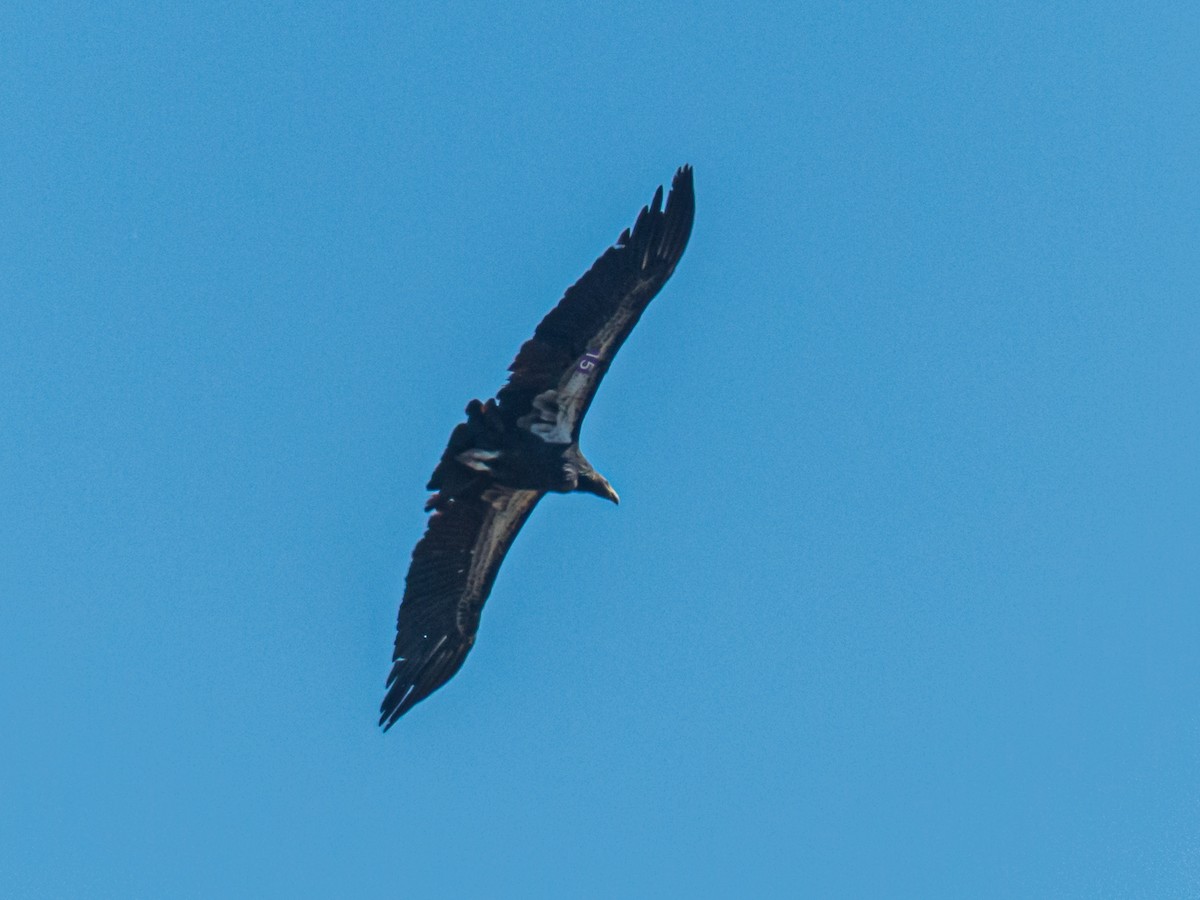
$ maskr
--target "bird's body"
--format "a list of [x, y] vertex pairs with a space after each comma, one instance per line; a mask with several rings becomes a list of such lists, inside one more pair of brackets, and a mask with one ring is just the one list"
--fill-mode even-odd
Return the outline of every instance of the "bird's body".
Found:
[[426, 509], [442, 509], [455, 497], [477, 485], [492, 483], [516, 489], [562, 492], [569, 492], [579, 489], [580, 482], [599, 477], [582, 456], [577, 442], [569, 439], [562, 441], [546, 440], [520, 422], [506, 422], [495, 400], [484, 403], [474, 400], [466, 408], [467, 421], [456, 428], [441, 462], [431, 480], [429, 487], [438, 491], [429, 501]]
[[425, 506], [433, 512], [426, 533], [415, 548], [399, 613], [393, 663], [379, 723], [385, 728], [456, 673], [475, 639], [480, 613], [507, 549], [524, 522], [544, 493], [584, 491], [618, 502], [612, 486], [590, 464], [579, 449], [579, 426], [613, 357], [649, 303], [671, 275], [688, 241], [694, 216], [693, 172], [686, 165], [677, 172], [664, 210], [660, 187], [650, 207], [643, 208], [632, 230], [626, 230], [539, 324], [532, 339], [523, 345], [510, 368], [510, 379], [493, 400], [467, 404], [467, 420], [456, 427], [428, 486], [435, 492]]

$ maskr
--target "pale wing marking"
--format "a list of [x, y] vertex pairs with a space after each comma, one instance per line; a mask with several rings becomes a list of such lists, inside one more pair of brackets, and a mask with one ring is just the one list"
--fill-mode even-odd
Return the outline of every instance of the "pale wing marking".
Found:
[[540, 495], [538, 491], [524, 490], [512, 491], [497, 489], [485, 494], [484, 499], [491, 501], [481, 529], [481, 539], [474, 549], [466, 577], [465, 587], [456, 612], [456, 622], [460, 631], [466, 635], [469, 630], [463, 616], [476, 604], [495, 565], [499, 564], [511, 540], [513, 532], [521, 524], [524, 515]]
[[606, 323], [590, 344], [587, 352], [574, 362], [560, 381], [557, 391], [557, 420], [551, 433], [553, 438], [543, 438], [556, 443], [570, 443], [580, 410], [583, 405], [590, 382], [596, 375], [595, 366], [581, 372], [579, 363], [585, 356], [602, 359], [609, 358], [609, 350], [612, 343], [623, 331], [627, 323], [634, 313], [634, 304], [630, 301], [640, 293], [640, 284]]

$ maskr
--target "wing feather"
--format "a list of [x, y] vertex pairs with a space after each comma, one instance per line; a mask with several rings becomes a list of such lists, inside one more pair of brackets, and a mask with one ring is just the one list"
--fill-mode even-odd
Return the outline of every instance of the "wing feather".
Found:
[[432, 514], [425, 534], [415, 548], [398, 617], [393, 662], [379, 722], [386, 730], [403, 714], [451, 678], [460, 668], [475, 639], [480, 614], [505, 555], [517, 533], [543, 493], [492, 487], [467, 496], [456, 496]]
[[580, 424], [611, 361], [652, 299], [669, 279], [686, 248], [694, 218], [695, 205], [692, 168], [684, 165], [675, 174], [665, 208], [661, 207], [664, 194], [660, 185], [650, 206], [643, 208], [635, 221], [571, 288], [539, 324], [533, 337], [522, 346], [510, 367], [511, 377], [497, 395], [500, 411], [507, 422], [516, 422], [529, 415], [535, 398], [548, 391], [557, 391], [560, 427], [553, 432], [553, 440], [577, 440]]

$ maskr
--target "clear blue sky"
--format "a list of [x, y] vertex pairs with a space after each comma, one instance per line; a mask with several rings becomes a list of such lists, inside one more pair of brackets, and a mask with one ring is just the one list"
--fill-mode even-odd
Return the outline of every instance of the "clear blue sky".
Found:
[[[1200, 114], [1200, 8], [1190, 3], [897, 3], [436, 4], [436, 12], [313, 4], [28, 4], [0, 15], [0, 895], [21, 896], [443, 896], [1180, 897], [1200, 894]], [[695, 164], [698, 212], [690, 250], [617, 359], [584, 426], [584, 449], [622, 495], [619, 509], [588, 496], [551, 497], [538, 508], [504, 565], [464, 670], [384, 736], [375, 728], [407, 559], [424, 526], [424, 485], [467, 399], [491, 396], [537, 321], [683, 162]]]

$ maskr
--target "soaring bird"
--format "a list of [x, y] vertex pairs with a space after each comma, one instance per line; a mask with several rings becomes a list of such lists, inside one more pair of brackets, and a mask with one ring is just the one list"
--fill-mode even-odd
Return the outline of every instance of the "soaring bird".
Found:
[[662, 186], [634, 221], [546, 315], [509, 367], [510, 377], [494, 399], [468, 403], [465, 422], [457, 425], [427, 487], [435, 492], [424, 508], [432, 513], [425, 533], [414, 550], [398, 617], [392, 664], [379, 721], [384, 730], [456, 674], [475, 640], [481, 612], [509, 546], [537, 503], [548, 492], [589, 492], [618, 504], [618, 493], [581, 453], [579, 442], [581, 423], [612, 360], [648, 305], [671, 276], [684, 251], [692, 228], [695, 210], [692, 168], [685, 165], [675, 173], [664, 209]]

